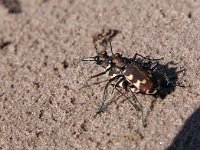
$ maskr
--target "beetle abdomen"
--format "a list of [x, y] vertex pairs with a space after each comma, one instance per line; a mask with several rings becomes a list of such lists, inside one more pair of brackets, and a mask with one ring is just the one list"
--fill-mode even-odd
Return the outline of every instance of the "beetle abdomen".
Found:
[[148, 73], [146, 73], [142, 71], [136, 66], [133, 64], [131, 64], [127, 66], [123, 73], [124, 73], [124, 75], [127, 81], [136, 87], [140, 92], [140, 93], [147, 94], [155, 94], [156, 92], [156, 91], [153, 86], [153, 83], [151, 79], [147, 74]]

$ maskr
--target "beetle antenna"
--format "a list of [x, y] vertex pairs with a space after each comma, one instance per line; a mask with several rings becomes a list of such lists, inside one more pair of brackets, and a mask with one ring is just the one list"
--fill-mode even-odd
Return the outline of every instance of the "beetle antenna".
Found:
[[114, 55], [111, 42], [110, 40], [109, 42], [111, 50], [112, 56]]

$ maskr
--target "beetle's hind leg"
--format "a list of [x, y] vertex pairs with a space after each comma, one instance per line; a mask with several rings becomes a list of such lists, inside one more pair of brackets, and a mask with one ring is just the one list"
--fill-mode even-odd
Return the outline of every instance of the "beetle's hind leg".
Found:
[[[147, 126], [146, 119], [147, 118], [144, 118], [143, 106], [142, 105], [138, 100], [137, 97], [136, 97], [134, 92], [131, 91], [133, 90], [130, 90], [132, 95], [130, 96], [128, 96], [123, 93], [117, 88], [115, 89], [124, 97], [126, 98], [123, 100], [128, 100], [131, 104], [136, 110], [137, 111], [141, 112], [142, 122], [143, 127], [146, 127]], [[136, 89], [135, 91], [137, 91]]]
[[[109, 80], [106, 84], [104, 88], [103, 97], [103, 101], [100, 108], [99, 109], [94, 116], [95, 117], [99, 114], [103, 113], [111, 103], [112, 103], [121, 97], [121, 96], [116, 97], [118, 98], [112, 98], [110, 101], [106, 102], [108, 94], [108, 89], [110, 85], [113, 85], [111, 83], [117, 79], [118, 79], [123, 75], [118, 75], [114, 77]], [[111, 93], [112, 94], [111, 98], [113, 95], [115, 87], [113, 87], [113, 89]]]

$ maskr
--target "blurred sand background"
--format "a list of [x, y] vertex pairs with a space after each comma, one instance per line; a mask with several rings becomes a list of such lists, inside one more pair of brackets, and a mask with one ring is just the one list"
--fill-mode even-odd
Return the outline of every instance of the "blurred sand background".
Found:
[[[200, 1], [196, 0], [121, 0], [22, 0], [13, 4], [13, 0], [0, 0], [0, 11], [0, 149], [75, 149], [80, 150], [85, 149], [136, 149], [141, 150], [182, 149], [200, 149], [200, 110], [199, 106], [200, 96]], [[179, 68], [183, 67], [187, 69], [185, 75], [180, 78], [180, 82], [188, 86], [184, 88], [177, 87], [174, 92], [169, 95], [163, 100], [158, 99], [147, 118], [148, 126], [144, 129], [141, 122], [141, 115], [127, 102], [118, 101], [110, 106], [106, 112], [96, 118], [92, 117], [101, 105], [103, 85], [85, 89], [82, 91], [78, 90], [86, 81], [90, 75], [100, 72], [103, 68], [97, 67], [92, 63], [78, 62], [82, 59], [96, 54], [92, 44], [92, 35], [104, 27], [121, 30], [124, 37], [119, 34], [114, 38], [112, 43], [114, 51], [120, 52], [127, 57], [133, 56], [136, 52], [154, 58], [164, 57], [163, 64], [174, 60]], [[147, 113], [154, 97], [138, 94], [137, 97], [143, 105]]]

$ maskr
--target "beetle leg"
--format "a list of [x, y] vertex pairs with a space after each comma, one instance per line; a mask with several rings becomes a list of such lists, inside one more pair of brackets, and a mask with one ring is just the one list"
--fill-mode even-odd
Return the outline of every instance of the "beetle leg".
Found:
[[166, 62], [168, 63], [164, 66], [168, 67], [170, 65], [177, 65], [178, 63], [173, 62], [175, 61], [169, 61], [171, 62]]
[[[112, 94], [114, 92], [114, 88], [115, 90], [116, 88], [121, 86], [123, 88], [126, 90], [128, 89], [125, 87], [123, 87], [123, 82], [125, 79], [124, 77], [121, 78], [119, 78], [119, 79], [116, 83], [112, 85], [113, 87]], [[122, 85], [119, 84], [121, 84], [122, 82]]]
[[141, 103], [140, 103], [132, 90], [131, 91], [132, 95], [135, 99], [135, 101], [139, 104], [139, 108], [142, 114], [141, 115], [142, 119], [142, 123], [145, 128], [147, 126], [146, 122], [146, 119], [144, 117], [143, 107]]
[[[110, 79], [109, 80], [104, 88], [103, 97], [103, 101], [101, 106], [94, 116], [95, 117], [99, 114], [103, 112], [107, 109], [108, 105], [109, 105], [115, 100], [110, 100], [109, 102], [105, 103], [105, 102], [107, 98], [108, 90], [109, 84], [110, 86], [112, 82], [118, 78], [119, 78], [123, 75], [118, 75]], [[121, 97], [116, 98], [118, 99]], [[113, 93], [112, 94], [113, 96]]]
[[[133, 93], [132, 96], [128, 96], [123, 93], [117, 88], [115, 89], [128, 100], [134, 107], [137, 111], [142, 111], [142, 106], [137, 99], [137, 98]], [[139, 108], [136, 104], [138, 103], [140, 105]], [[131, 97], [133, 101], [130, 100]]]
[[86, 83], [86, 84], [79, 89], [80, 90], [84, 88], [89, 87], [103, 83], [110, 81], [107, 79], [108, 80], [104, 80], [97, 82], [91, 83], [90, 85]]
[[[91, 76], [86, 82], [79, 90], [83, 89], [84, 88], [89, 86], [87, 82], [94, 78], [101, 76], [107, 73], [111, 68], [110, 66], [109, 68], [108, 68], [104, 71], [97, 74]], [[106, 82], [106, 81], [105, 80], [105, 82]], [[97, 84], [98, 84], [98, 83], [97, 82]]]
[[151, 61], [158, 61], [164, 59], [164, 57], [157, 59], [151, 59], [148, 57], [143, 56], [140, 54], [136, 53], [133, 58], [134, 61], [138, 56], [139, 56], [143, 58], [144, 59]]
[[[145, 117], [144, 119], [144, 114], [142, 105], [141, 104], [138, 100], [134, 93], [131, 91], [132, 95], [133, 96], [127, 96], [123, 93], [117, 88], [116, 89], [121, 95], [125, 97], [125, 100], [128, 100], [131, 104], [136, 110], [137, 111], [141, 111], [142, 115], [141, 113], [142, 121], [142, 123], [145, 128], [147, 126], [146, 121]], [[138, 103], [139, 105], [140, 106], [137, 105]]]
[[109, 101], [110, 102], [104, 103], [106, 102], [102, 103], [102, 105], [101, 106], [94, 116], [94, 118], [98, 115], [104, 112], [110, 104], [111, 104], [115, 101], [119, 99], [119, 98], [123, 96], [121, 95], [120, 95], [116, 98], [114, 98]]
[[95, 78], [101, 76], [105, 74], [110, 70], [108, 69], [106, 69], [106, 70], [95, 75], [92, 75], [90, 78], [90, 79]]

